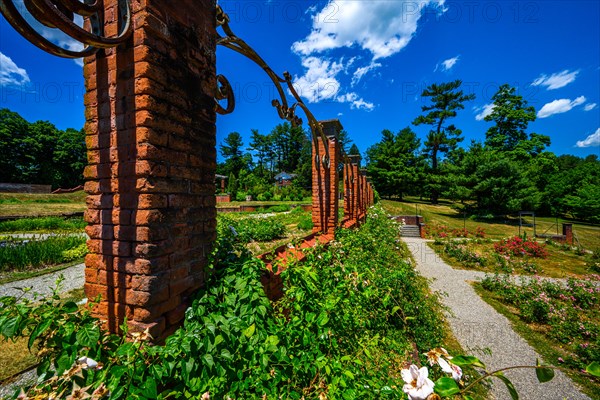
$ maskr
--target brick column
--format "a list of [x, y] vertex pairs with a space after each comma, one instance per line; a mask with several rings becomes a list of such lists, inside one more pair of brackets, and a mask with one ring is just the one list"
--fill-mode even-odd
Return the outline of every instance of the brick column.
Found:
[[573, 245], [573, 231], [572, 224], [563, 224], [565, 223], [562, 224], [563, 230], [563, 234], [565, 237], [566, 244], [567, 243]]
[[344, 167], [343, 171], [344, 177], [344, 220], [348, 220], [352, 219], [353, 211], [353, 205], [352, 176], [351, 163], [344, 163]]
[[[216, 147], [213, 90], [215, 83], [215, 0], [185, 0], [177, 2], [148, 0], [141, 2], [132, 2], [134, 33], [127, 43], [116, 48], [101, 51], [85, 60], [84, 72], [86, 84], [86, 137], [89, 165], [85, 171], [88, 210], [86, 214], [89, 254], [86, 258], [85, 293], [91, 300], [100, 294], [102, 300], [95, 313], [107, 322], [108, 330], [115, 332], [126, 316], [133, 332], [148, 328], [157, 341], [176, 327], [183, 318], [189, 295], [204, 283], [208, 256], [216, 236], [215, 186]], [[116, 0], [105, 0], [106, 33], [109, 37], [117, 31]]]
[[[338, 140], [338, 136], [343, 128], [338, 119], [319, 121], [328, 142], [324, 144], [322, 138], [317, 139], [318, 148], [313, 144], [313, 210], [312, 214], [313, 222], [313, 233], [320, 232], [328, 234], [333, 233], [337, 226], [338, 220], [339, 202], [338, 204], [339, 178], [337, 168], [340, 161], [340, 149]], [[327, 146], [329, 159], [324, 166], [323, 162], [327, 153], [324, 146]], [[316, 165], [318, 161], [321, 165]]]
[[366, 170], [362, 169], [360, 171], [360, 195], [361, 199], [360, 204], [360, 209], [359, 214], [364, 217], [365, 213], [366, 215], [366, 210], [368, 206], [367, 203], [366, 188], [367, 190], [366, 174]]
[[361, 159], [360, 155], [350, 155], [349, 157], [351, 161], [350, 167], [353, 178], [353, 181], [351, 182], [352, 202], [352, 219], [358, 222], [360, 203], [360, 163]]

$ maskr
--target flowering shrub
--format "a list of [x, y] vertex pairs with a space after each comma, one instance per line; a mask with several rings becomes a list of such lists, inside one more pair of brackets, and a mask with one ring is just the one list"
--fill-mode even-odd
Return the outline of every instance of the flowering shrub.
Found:
[[445, 242], [444, 247], [444, 252], [448, 255], [455, 258], [459, 261], [464, 263], [467, 266], [485, 266], [487, 262], [486, 258], [474, 252], [469, 250], [465, 244], [459, 241], [450, 240]]
[[541, 245], [537, 242], [531, 239], [524, 239], [518, 236], [515, 236], [511, 238], [503, 239], [494, 245], [494, 249], [497, 253], [514, 256], [528, 256], [533, 257], [546, 258], [548, 255], [545, 245]]
[[473, 236], [480, 239], [485, 238], [485, 232], [483, 228], [477, 227], [475, 232], [471, 232], [465, 228], [459, 228], [451, 229], [447, 226], [443, 225], [432, 224], [430, 225], [426, 225], [425, 228], [426, 237], [433, 239], [440, 238], [468, 238], [469, 236]]
[[485, 230], [483, 228], [479, 227], [477, 227], [475, 232], [474, 234], [476, 238], [485, 238]]
[[538, 278], [530, 279], [522, 278], [518, 284], [507, 275], [487, 276], [482, 282], [483, 288], [500, 296], [503, 302], [515, 306], [519, 311], [519, 317], [528, 322], [532, 322], [547, 326], [542, 330], [551, 338], [563, 344], [572, 356], [565, 357], [564, 363], [578, 370], [584, 367], [587, 362], [600, 362], [600, 327], [598, 323], [600, 319], [600, 287], [591, 281], [570, 279], [564, 284]]

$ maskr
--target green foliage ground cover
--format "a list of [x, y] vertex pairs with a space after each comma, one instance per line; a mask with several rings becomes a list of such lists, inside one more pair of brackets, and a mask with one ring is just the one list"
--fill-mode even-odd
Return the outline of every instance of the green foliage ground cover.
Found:
[[3, 273], [35, 269], [61, 264], [83, 258], [87, 253], [86, 238], [82, 236], [66, 235], [57, 235], [43, 238], [22, 239], [4, 238], [0, 240], [0, 272]]
[[27, 218], [5, 221], [0, 222], [0, 233], [28, 232], [51, 231], [59, 231], [82, 232], [87, 224], [82, 218], [72, 218], [50, 217], [42, 217], [38, 218]]
[[[371, 214], [366, 222], [358, 231], [341, 231], [330, 247], [313, 249], [305, 263], [289, 265], [282, 275], [285, 287], [285, 297], [273, 305], [265, 296], [260, 280], [263, 264], [249, 255], [244, 246], [225, 224], [219, 224], [218, 244], [213, 257], [213, 273], [186, 313], [184, 326], [166, 340], [166, 346], [151, 346], [139, 336], [128, 342], [123, 336], [102, 334], [97, 321], [90, 316], [88, 307], [79, 308], [72, 302], [59, 302], [57, 297], [40, 303], [19, 302], [10, 298], [1, 298], [0, 331], [5, 338], [29, 337], [30, 346], [37, 345], [41, 362], [38, 372], [43, 379], [37, 393], [54, 393], [63, 398], [73, 393], [74, 384], [88, 392], [112, 398], [198, 398], [208, 391], [212, 399], [301, 398], [361, 399], [405, 398], [399, 372], [407, 361], [414, 362], [412, 355], [442, 344], [444, 327], [436, 298], [428, 292], [426, 281], [417, 275], [407, 259], [408, 251], [398, 239], [398, 226], [379, 210]], [[85, 356], [102, 364], [101, 370], [75, 360]]]

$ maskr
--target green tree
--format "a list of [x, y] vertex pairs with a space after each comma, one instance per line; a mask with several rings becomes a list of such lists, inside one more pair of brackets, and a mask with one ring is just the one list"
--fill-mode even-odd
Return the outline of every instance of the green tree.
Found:
[[226, 159], [222, 170], [223, 174], [228, 175], [232, 173], [239, 178], [240, 171], [243, 169], [247, 169], [250, 161], [251, 163], [251, 155], [243, 153], [243, 143], [241, 135], [237, 132], [231, 132], [224, 140], [220, 147], [221, 155]]
[[395, 134], [389, 130], [382, 131], [382, 140], [369, 148], [367, 151], [367, 170], [372, 179], [374, 185], [381, 196], [386, 197], [398, 196], [401, 199], [408, 192], [413, 190], [418, 178], [418, 170], [420, 166], [420, 158], [417, 153], [420, 146], [420, 141], [410, 127], [407, 127]]
[[[486, 138], [485, 145], [492, 149], [506, 152], [515, 151], [519, 145], [528, 139], [528, 135], [526, 132], [529, 122], [535, 121], [536, 116], [534, 107], [527, 105], [527, 101], [520, 96], [516, 94], [516, 89], [507, 84], [503, 84], [492, 98], [493, 102], [493, 108], [491, 113], [485, 117], [485, 121], [494, 122], [495, 125], [489, 128], [486, 133]], [[542, 144], [546, 140], [539, 140], [542, 138], [535, 138], [538, 145]]]
[[24, 183], [23, 170], [28, 161], [28, 154], [29, 150], [27, 146], [26, 139], [29, 134], [29, 123], [18, 114], [7, 109], [0, 109], [0, 155], [0, 181], [10, 183]]
[[65, 131], [59, 131], [59, 135], [57, 141], [52, 161], [54, 165], [53, 186], [67, 188], [75, 187], [83, 183], [83, 170], [87, 163], [86, 153], [85, 134], [84, 129], [78, 130], [69, 128]]
[[460, 88], [462, 81], [457, 80], [449, 83], [434, 84], [430, 85], [422, 92], [422, 96], [430, 98], [431, 104], [422, 106], [422, 110], [424, 114], [416, 118], [412, 123], [417, 126], [424, 124], [432, 126], [424, 143], [424, 151], [431, 160], [431, 169], [429, 189], [432, 202], [437, 203], [442, 188], [439, 177], [435, 177], [438, 173], [439, 153], [447, 153], [455, 150], [458, 144], [464, 139], [460, 137], [462, 131], [452, 124], [449, 124], [449, 120], [457, 116], [457, 110], [464, 109], [464, 102], [472, 100], [476, 97], [474, 94], [465, 95]]

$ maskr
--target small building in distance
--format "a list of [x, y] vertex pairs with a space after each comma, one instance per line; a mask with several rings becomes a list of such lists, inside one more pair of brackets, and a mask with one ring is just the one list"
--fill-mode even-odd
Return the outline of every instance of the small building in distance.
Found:
[[274, 177], [276, 184], [276, 186], [281, 187], [286, 187], [292, 184], [292, 180], [296, 177], [296, 174], [286, 173], [288, 172], [283, 171], [278, 174]]

